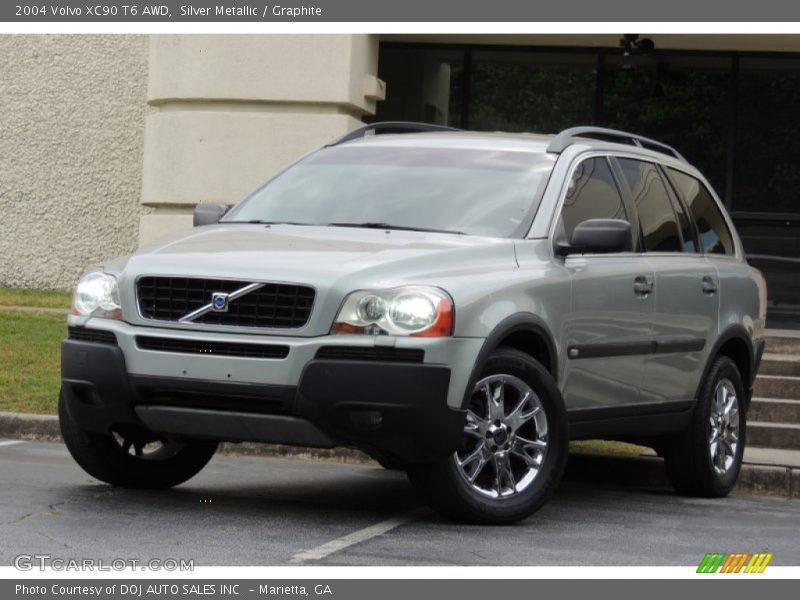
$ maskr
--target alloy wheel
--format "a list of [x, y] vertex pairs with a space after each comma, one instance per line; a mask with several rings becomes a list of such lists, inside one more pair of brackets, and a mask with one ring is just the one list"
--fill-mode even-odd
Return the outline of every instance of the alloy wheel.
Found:
[[710, 429], [708, 439], [709, 453], [715, 472], [721, 475], [725, 474], [734, 464], [740, 435], [740, 422], [737, 396], [734, 384], [728, 379], [723, 378], [716, 385], [711, 405], [709, 420]]
[[474, 491], [483, 496], [503, 499], [517, 495], [529, 487], [539, 474], [547, 454], [548, 442], [546, 414], [541, 400], [531, 387], [519, 378], [505, 374], [487, 376], [476, 383], [467, 412], [462, 447], [452, 456], [459, 472]]

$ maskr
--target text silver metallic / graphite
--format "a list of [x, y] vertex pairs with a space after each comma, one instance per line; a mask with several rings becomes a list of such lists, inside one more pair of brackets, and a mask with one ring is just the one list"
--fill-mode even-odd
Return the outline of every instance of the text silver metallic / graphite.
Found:
[[198, 6], [190, 4], [180, 6], [180, 17], [218, 17], [222, 18], [239, 17], [246, 17], [267, 19], [271, 16], [292, 18], [322, 16], [323, 12], [321, 7], [311, 5], [293, 6], [271, 5], [249, 5], [227, 6], [220, 4], [212, 6]]

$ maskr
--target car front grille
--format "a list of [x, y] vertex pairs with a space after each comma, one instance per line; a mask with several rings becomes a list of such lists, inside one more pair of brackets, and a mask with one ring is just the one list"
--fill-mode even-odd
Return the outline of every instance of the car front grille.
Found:
[[151, 336], [136, 336], [136, 343], [138, 348], [145, 350], [187, 354], [199, 354], [211, 356], [228, 356], [267, 359], [285, 359], [289, 353], [289, 347], [285, 345], [269, 344], [258, 344], [236, 343], [157, 337]]
[[208, 310], [190, 319], [190, 323], [242, 327], [286, 329], [303, 327], [309, 320], [315, 297], [315, 290], [311, 287], [302, 285], [275, 283], [254, 284], [246, 281], [194, 278], [147, 276], [137, 280], [137, 300], [141, 316], [146, 319], [162, 321], [178, 321], [196, 311], [210, 306], [213, 294], [233, 294], [249, 286], [261, 286], [229, 300], [225, 311]]

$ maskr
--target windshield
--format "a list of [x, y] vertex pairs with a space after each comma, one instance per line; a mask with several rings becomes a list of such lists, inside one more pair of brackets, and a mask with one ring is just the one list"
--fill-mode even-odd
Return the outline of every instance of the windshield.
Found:
[[271, 180], [230, 212], [221, 222], [275, 222], [296, 224], [379, 227], [443, 231], [508, 238], [537, 207], [539, 188], [551, 171], [555, 158], [543, 153], [432, 148], [354, 147], [342, 146], [323, 149], [311, 155]]

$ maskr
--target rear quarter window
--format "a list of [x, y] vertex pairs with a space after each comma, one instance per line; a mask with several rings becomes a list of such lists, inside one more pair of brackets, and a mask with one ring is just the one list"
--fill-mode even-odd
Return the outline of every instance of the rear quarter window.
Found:
[[700, 241], [706, 254], [734, 255], [735, 251], [732, 235], [720, 209], [707, 187], [699, 180], [682, 172], [668, 168], [669, 173], [685, 202], [697, 226]]

